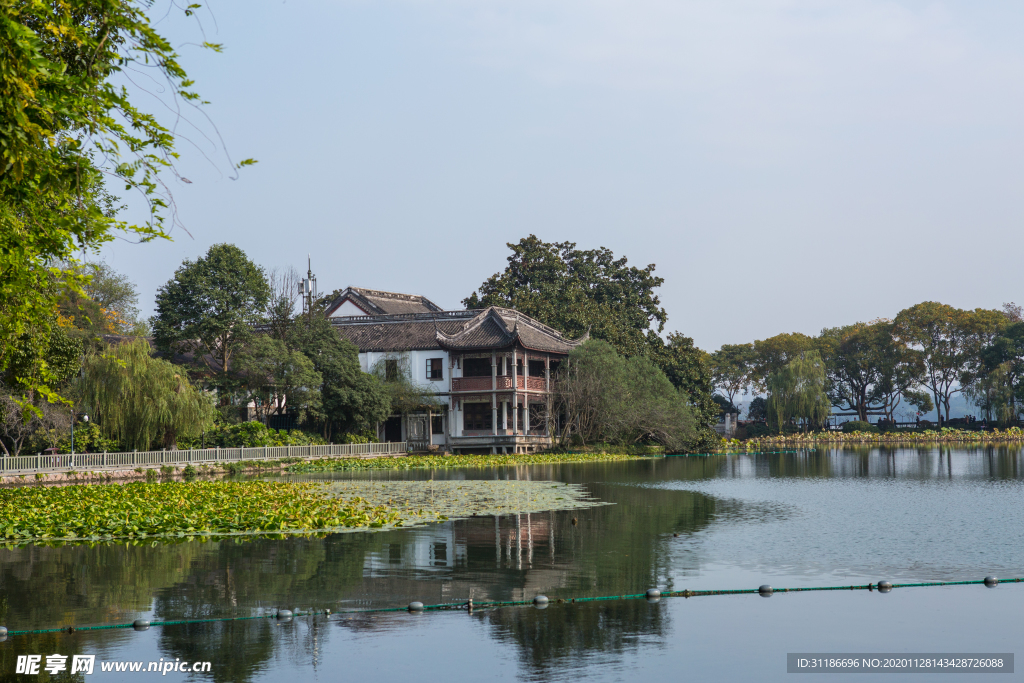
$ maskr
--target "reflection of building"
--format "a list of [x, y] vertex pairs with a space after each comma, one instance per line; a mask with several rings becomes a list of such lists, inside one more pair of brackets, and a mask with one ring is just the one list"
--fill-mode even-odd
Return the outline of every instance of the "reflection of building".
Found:
[[[363, 567], [365, 580], [403, 580], [424, 581], [437, 572], [446, 577], [444, 601], [465, 599], [473, 595], [477, 600], [528, 599], [534, 595], [553, 591], [565, 586], [573, 569], [572, 557], [563, 550], [556, 555], [556, 534], [553, 512], [527, 513], [445, 523], [434, 526], [412, 529], [403, 542], [385, 545], [382, 550], [366, 554]], [[507, 575], [498, 590], [487, 581], [480, 581], [475, 573], [486, 569]]]
[[455, 452], [531, 452], [551, 445], [550, 411], [553, 373], [571, 350], [586, 339], [568, 340], [555, 330], [513, 310], [495, 307], [479, 310], [444, 311], [424, 297], [349, 287], [339, 293], [326, 311], [338, 332], [358, 347], [362, 370], [393, 378], [401, 376], [436, 395], [440, 408], [393, 416], [382, 428], [380, 436], [387, 441], [409, 441], [416, 449], [441, 448]]

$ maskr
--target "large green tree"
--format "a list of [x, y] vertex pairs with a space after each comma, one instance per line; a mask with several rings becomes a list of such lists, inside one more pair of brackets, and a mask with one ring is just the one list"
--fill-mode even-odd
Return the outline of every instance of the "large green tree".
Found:
[[156, 298], [156, 314], [152, 320], [155, 342], [158, 349], [167, 354], [193, 354], [195, 364], [205, 367], [210, 383], [224, 388], [232, 384], [232, 362], [236, 353], [251, 339], [256, 326], [263, 322], [271, 292], [263, 269], [251, 261], [242, 250], [232, 244], [218, 244], [210, 247], [206, 255], [193, 261], [185, 260], [172, 279], [159, 289]]
[[256, 418], [266, 422], [270, 415], [284, 415], [286, 411], [300, 421], [308, 414], [317, 414], [321, 406], [321, 386], [324, 378], [315, 368], [312, 360], [300, 350], [291, 347], [282, 340], [274, 338], [266, 334], [257, 334], [237, 353], [234, 375], [238, 378], [237, 386], [243, 391], [243, 401], [254, 403]]
[[[44, 349], [55, 324], [59, 299], [67, 288], [81, 290], [86, 280], [72, 265], [78, 252], [92, 252], [119, 233], [144, 241], [164, 235], [171, 202], [161, 171], [173, 171], [175, 134], [132, 101], [131, 91], [113, 82], [126, 72], [141, 71], [158, 78], [167, 97], [179, 103], [201, 104], [170, 43], [155, 31], [144, 11], [150, 4], [141, 0], [0, 0], [0, 372], [8, 369], [22, 336], [32, 334]], [[151, 207], [147, 221], [136, 224], [117, 218], [117, 203], [105, 191], [105, 178], [120, 188], [138, 191]], [[46, 364], [40, 360], [36, 372], [22, 379], [47, 396], [51, 381]]]
[[710, 355], [710, 365], [712, 372], [712, 379], [714, 387], [723, 393], [730, 404], [734, 405], [741, 392], [745, 393], [751, 384], [751, 375], [754, 356], [753, 344], [726, 344]]
[[213, 424], [214, 409], [210, 398], [192, 384], [182, 368], [152, 355], [149, 343], [145, 339], [138, 338], [132, 341], [114, 346], [104, 352], [86, 356], [79, 388], [82, 404], [88, 408], [105, 435], [120, 442], [125, 450], [175, 446], [179, 437], [196, 436]]
[[559, 371], [556, 381], [557, 412], [564, 416], [561, 439], [582, 444], [601, 442], [627, 445], [648, 441], [659, 443], [671, 451], [691, 450], [699, 440], [696, 427], [687, 398], [650, 359], [642, 357], [626, 358], [617, 353], [613, 346], [601, 340], [590, 340], [571, 352], [568, 361]]
[[713, 398], [714, 389], [710, 355], [695, 346], [693, 339], [678, 332], [668, 334], [667, 343], [658, 346], [654, 359], [670, 381], [685, 397], [690, 405], [696, 429], [696, 437], [689, 450], [708, 450], [720, 439], [713, 430], [721, 410]]
[[532, 235], [507, 245], [512, 251], [505, 270], [490, 277], [470, 296], [462, 301], [468, 309], [495, 306], [513, 308], [546, 324], [571, 337], [579, 337], [589, 331], [592, 337], [610, 342], [619, 353], [628, 356], [647, 355], [661, 343], [658, 335], [664, 328], [667, 316], [654, 290], [663, 284], [663, 279], [654, 275], [654, 264], [641, 269], [630, 265], [625, 257], [617, 258], [609, 249], [579, 250], [574, 242], [546, 243]]
[[361, 370], [357, 348], [349, 341], [341, 337], [322, 313], [325, 302], [321, 301], [311, 315], [300, 315], [296, 317], [287, 333], [288, 344], [305, 355], [311, 361], [313, 368], [322, 378], [319, 407], [307, 413], [307, 420], [323, 434], [324, 438], [330, 441], [333, 435], [349, 433], [359, 434], [375, 428], [377, 423], [386, 419], [392, 412], [391, 398], [384, 384], [374, 375]]
[[1024, 322], [1011, 322], [1002, 329], [989, 345], [981, 350], [981, 368], [970, 388], [970, 393], [981, 407], [1001, 421], [1005, 422], [1017, 419], [1024, 410]]
[[767, 411], [770, 424], [780, 431], [791, 419], [802, 420], [805, 427], [815, 427], [823, 424], [831, 411], [831, 403], [826, 392], [827, 380], [825, 365], [817, 351], [811, 350], [803, 353], [790, 361], [782, 368], [772, 373], [768, 381]]
[[754, 342], [754, 355], [751, 366], [751, 384], [760, 392], [766, 391], [769, 377], [784, 368], [788, 363], [797, 358], [807, 351], [816, 349], [816, 339], [801, 333], [783, 333], [764, 340], [758, 340]]
[[980, 309], [969, 311], [936, 302], [924, 302], [899, 312], [894, 322], [893, 336], [907, 346], [920, 351], [925, 370], [922, 383], [932, 392], [940, 423], [949, 418], [951, 396], [972, 385], [981, 369], [981, 352], [995, 337], [1006, 322], [1006, 317], [999, 311]]

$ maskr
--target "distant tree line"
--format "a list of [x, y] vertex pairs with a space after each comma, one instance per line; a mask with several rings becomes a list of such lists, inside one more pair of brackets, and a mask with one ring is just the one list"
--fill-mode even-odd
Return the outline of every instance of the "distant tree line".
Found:
[[728, 405], [732, 406], [743, 393], [767, 394], [767, 399], [754, 399], [748, 412], [751, 419], [765, 419], [776, 427], [795, 420], [807, 425], [821, 425], [834, 408], [867, 423], [871, 417], [891, 422], [898, 421], [899, 414], [937, 412], [939, 425], [949, 422], [952, 397], [961, 392], [991, 420], [1009, 422], [1018, 420], [1024, 410], [1024, 326], [1019, 305], [1008, 303], [1000, 310], [977, 309], [965, 310], [934, 302], [924, 302], [900, 311], [893, 320], [882, 319], [823, 330], [817, 337], [791, 332], [750, 343], [725, 345], [711, 355], [713, 384]]

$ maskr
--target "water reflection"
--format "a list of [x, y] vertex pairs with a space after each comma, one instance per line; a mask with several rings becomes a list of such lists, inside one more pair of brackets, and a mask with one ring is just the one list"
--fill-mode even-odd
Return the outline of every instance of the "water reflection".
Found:
[[[582, 510], [466, 519], [412, 529], [306, 538], [232, 540], [175, 544], [33, 547], [0, 551], [0, 623], [15, 629], [126, 623], [140, 616], [169, 620], [248, 616], [279, 608], [333, 610], [403, 605], [414, 599], [427, 603], [529, 599], [542, 592], [554, 600], [643, 592], [647, 587], [696, 587], [691, 581], [725, 582], [715, 566], [765, 574], [778, 573], [821, 585], [841, 576], [886, 572], [886, 577], [951, 578], [986, 567], [1005, 573], [1024, 566], [1020, 505], [1024, 455], [1018, 447], [835, 449], [774, 454], [654, 459], [634, 462], [473, 470], [395, 471], [337, 475], [378, 479], [532, 479], [584, 484], [595, 498], [615, 504]], [[592, 653], [661, 646], [670, 635], [670, 612], [640, 601], [610, 601], [573, 608], [489, 610], [467, 620], [500, 642], [514, 645], [521, 665], [537, 677]], [[213, 680], [251, 680], [283, 657], [314, 665], [338, 635], [381, 633], [411, 623], [401, 617], [342, 616], [338, 623], [316, 620], [287, 626], [268, 619], [154, 628], [156, 656], [216, 662]], [[13, 669], [13, 655], [23, 653], [121, 651], [141, 636], [127, 630], [17, 636], [0, 646], [0, 679]], [[884, 535], [876, 531], [882, 518], [889, 520]]]

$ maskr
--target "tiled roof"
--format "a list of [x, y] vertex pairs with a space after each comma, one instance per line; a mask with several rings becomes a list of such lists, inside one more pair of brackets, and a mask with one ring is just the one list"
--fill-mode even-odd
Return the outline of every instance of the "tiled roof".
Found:
[[435, 313], [335, 317], [332, 321], [339, 334], [353, 342], [362, 351], [396, 351], [442, 349], [467, 351], [510, 347], [517, 344], [532, 350], [559, 353], [567, 353], [587, 339], [586, 335], [578, 340], [568, 340], [555, 330], [511, 309], [493, 307], [484, 310], [446, 311]]
[[337, 294], [328, 307], [326, 314], [329, 318], [345, 301], [350, 301], [369, 315], [381, 315], [440, 312], [441, 308], [428, 299], [420, 295], [405, 294], [366, 289], [354, 287], [348, 287]]

